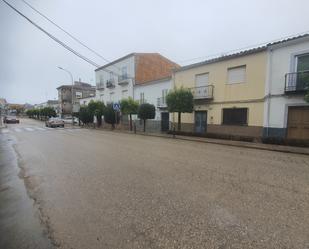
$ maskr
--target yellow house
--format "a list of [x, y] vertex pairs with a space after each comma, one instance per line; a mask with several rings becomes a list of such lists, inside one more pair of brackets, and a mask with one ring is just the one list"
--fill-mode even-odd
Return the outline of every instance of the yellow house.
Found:
[[[224, 56], [210, 60], [182, 67], [174, 71], [173, 80], [174, 87], [178, 88], [182, 87], [191, 89], [194, 97], [194, 112], [182, 114], [182, 130], [186, 131], [202, 133], [206, 132], [261, 137], [263, 128], [263, 121], [265, 90], [267, 59], [266, 47], [262, 47], [253, 49], [230, 55]], [[177, 114], [172, 115], [173, 122], [177, 122]]]

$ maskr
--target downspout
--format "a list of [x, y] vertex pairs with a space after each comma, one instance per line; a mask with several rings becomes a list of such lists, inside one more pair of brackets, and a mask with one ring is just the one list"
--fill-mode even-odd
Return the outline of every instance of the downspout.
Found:
[[272, 55], [273, 51], [271, 47], [269, 50], [268, 63], [268, 67], [267, 65], [268, 70], [266, 83], [268, 87], [267, 98], [267, 110], [266, 126], [267, 124], [266, 130], [266, 134], [268, 138], [269, 136], [270, 114], [271, 96], [272, 78]]

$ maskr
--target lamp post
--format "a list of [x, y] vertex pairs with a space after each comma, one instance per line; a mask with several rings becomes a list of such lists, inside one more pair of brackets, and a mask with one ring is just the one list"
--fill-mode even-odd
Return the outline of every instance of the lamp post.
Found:
[[68, 70], [58, 66], [58, 69], [62, 70], [66, 72], [70, 75], [71, 79], [71, 100], [72, 108], [71, 112], [72, 118], [72, 125], [74, 125], [73, 109], [74, 105], [73, 89], [74, 83], [73, 77], [72, 73]]

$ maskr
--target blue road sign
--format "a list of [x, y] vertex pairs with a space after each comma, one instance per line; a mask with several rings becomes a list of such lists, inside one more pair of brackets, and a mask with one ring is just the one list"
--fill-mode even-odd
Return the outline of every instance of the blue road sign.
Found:
[[120, 111], [120, 103], [113, 103], [113, 109], [116, 111]]

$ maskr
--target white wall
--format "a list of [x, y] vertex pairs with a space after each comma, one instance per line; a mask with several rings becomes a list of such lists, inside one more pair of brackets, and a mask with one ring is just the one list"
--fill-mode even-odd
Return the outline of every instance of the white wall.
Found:
[[92, 97], [84, 98], [79, 99], [79, 102], [80, 106], [87, 105], [88, 105], [91, 100], [97, 101], [95, 100], [97, 100], [95, 96]]
[[309, 104], [304, 101], [304, 95], [294, 95], [290, 94], [288, 95], [284, 93], [285, 83], [285, 77], [286, 73], [295, 72], [295, 56], [300, 54], [309, 53], [309, 38], [307, 37], [297, 40], [295, 40], [290, 43], [284, 43], [280, 45], [274, 46], [269, 48], [268, 55], [268, 73], [266, 89], [266, 96], [269, 94], [273, 95], [269, 99], [265, 101], [264, 112], [264, 127], [279, 128], [286, 128], [287, 124], [288, 106], [307, 105]]
[[[159, 108], [157, 106], [157, 99], [161, 97], [162, 97], [162, 90], [166, 89], [170, 90], [172, 86], [172, 82], [171, 79], [165, 79], [165, 80], [149, 82], [147, 84], [135, 85], [134, 88], [134, 99], [139, 101], [140, 99], [140, 94], [144, 92], [144, 98], [146, 103], [148, 103], [153, 104], [156, 108], [156, 115], [155, 120], [161, 120], [161, 112]], [[166, 111], [168, 110], [163, 110]]]
[[[122, 98], [133, 97], [133, 87], [135, 75], [135, 62], [133, 54], [132, 56], [125, 59], [116, 63], [105, 68], [104, 69], [114, 72], [114, 76], [115, 86], [114, 88], [106, 88], [106, 81], [110, 79], [110, 73], [103, 70], [95, 71], [96, 79], [96, 84], [98, 85], [103, 77], [104, 89], [96, 89], [96, 98], [101, 101], [102, 101], [106, 104], [108, 102], [119, 102]], [[125, 85], [118, 85], [118, 75], [122, 75], [121, 69], [123, 66], [127, 66], [127, 75], [132, 79], [129, 79], [129, 84]], [[125, 93], [125, 96], [122, 95]]]

